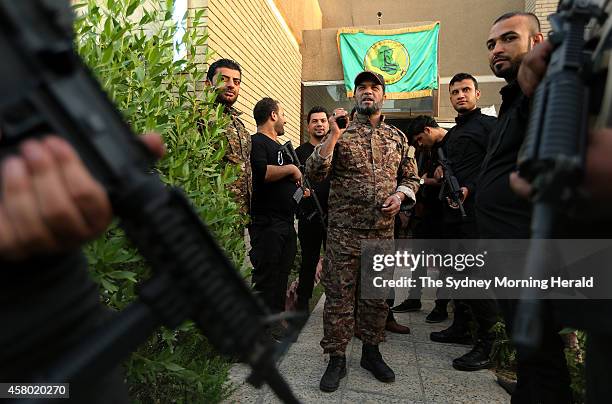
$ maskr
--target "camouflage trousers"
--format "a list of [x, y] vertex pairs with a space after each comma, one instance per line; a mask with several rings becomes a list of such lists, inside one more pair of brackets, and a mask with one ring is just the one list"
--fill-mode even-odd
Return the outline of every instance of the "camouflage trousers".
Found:
[[322, 283], [324, 287], [326, 296], [323, 318], [324, 324], [324, 336], [320, 344], [323, 348], [325, 353], [336, 355], [343, 355], [356, 327], [361, 331], [362, 342], [369, 344], [378, 344], [384, 340], [384, 330], [389, 307], [383, 299], [360, 299], [359, 289], [361, 260], [361, 241], [369, 239], [393, 239], [393, 228], [372, 230], [337, 228], [329, 227], [327, 238], [327, 246], [323, 266]]

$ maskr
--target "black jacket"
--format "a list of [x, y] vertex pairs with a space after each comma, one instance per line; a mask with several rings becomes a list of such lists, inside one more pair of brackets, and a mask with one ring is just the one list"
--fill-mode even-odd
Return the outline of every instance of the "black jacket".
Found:
[[496, 127], [490, 136], [487, 151], [477, 183], [476, 204], [476, 212], [479, 234], [481, 238], [528, 238], [530, 233], [531, 208], [529, 203], [515, 194], [511, 189], [509, 183], [509, 176], [511, 172], [516, 170], [516, 163], [518, 154], [526, 133], [530, 106], [529, 100], [522, 92], [517, 82], [513, 81], [500, 90], [502, 97], [502, 103]]
[[[455, 118], [456, 124], [446, 135], [442, 147], [460, 186], [468, 188], [469, 194], [464, 204], [468, 220], [474, 220], [474, 202], [477, 191], [476, 184], [482, 163], [486, 155], [489, 136], [495, 125], [497, 118], [482, 114], [480, 107]], [[445, 221], [453, 222], [462, 221], [460, 211], [449, 207], [445, 203]]]

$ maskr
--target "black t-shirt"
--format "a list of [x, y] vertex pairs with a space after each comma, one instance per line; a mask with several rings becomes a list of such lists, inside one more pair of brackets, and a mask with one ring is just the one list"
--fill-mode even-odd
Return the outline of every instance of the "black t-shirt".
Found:
[[477, 183], [476, 204], [477, 221], [479, 234], [481, 238], [528, 238], [530, 234], [530, 228], [531, 208], [529, 202], [521, 198], [512, 191], [509, 184], [509, 176], [512, 171], [516, 170], [517, 156], [526, 134], [529, 112], [529, 100], [522, 92], [516, 81], [507, 85], [500, 91], [502, 95], [502, 103], [497, 123], [494, 130], [490, 136], [487, 151]]
[[[464, 209], [467, 215], [467, 220], [474, 220], [474, 203], [477, 190], [475, 184], [480, 172], [481, 166], [486, 154], [489, 135], [495, 126], [496, 118], [482, 114], [480, 108], [476, 109], [456, 118], [457, 125], [450, 130], [444, 138], [442, 147], [460, 186], [469, 188], [469, 195], [464, 204]], [[445, 221], [451, 223], [462, 221], [460, 210], [451, 208], [445, 203], [444, 213]]]
[[276, 182], [264, 182], [268, 165], [281, 166], [289, 164], [291, 160], [284, 152], [280, 144], [265, 135], [260, 133], [257, 133], [252, 136], [251, 162], [253, 175], [253, 193], [251, 205], [251, 217], [264, 216], [268, 216], [292, 222], [297, 206], [293, 196], [298, 188], [289, 175]]
[[[327, 215], [328, 209], [328, 201], [330, 186], [331, 176], [327, 176], [322, 182], [315, 183], [311, 181], [311, 186], [313, 187], [324, 214]], [[297, 154], [301, 164], [304, 165], [309, 157], [314, 152], [315, 146], [308, 142], [308, 143], [303, 144], [296, 149], [296, 154]], [[300, 204], [300, 212], [307, 216], [316, 210], [315, 201], [311, 198], [303, 198]]]

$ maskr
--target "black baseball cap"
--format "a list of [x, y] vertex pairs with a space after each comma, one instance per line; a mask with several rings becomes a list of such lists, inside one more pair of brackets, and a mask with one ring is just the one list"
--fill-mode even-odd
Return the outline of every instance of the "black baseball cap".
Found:
[[369, 70], [364, 70], [358, 74], [355, 78], [354, 83], [355, 88], [364, 81], [369, 80], [381, 85], [383, 88], [383, 92], [385, 89], [385, 83], [384, 79], [382, 75]]

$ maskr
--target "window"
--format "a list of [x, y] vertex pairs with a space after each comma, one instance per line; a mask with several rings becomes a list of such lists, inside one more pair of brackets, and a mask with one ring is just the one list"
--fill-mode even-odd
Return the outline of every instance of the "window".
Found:
[[177, 60], [184, 57], [187, 51], [184, 45], [182, 45], [182, 38], [186, 31], [187, 21], [186, 15], [188, 8], [188, 0], [174, 0], [173, 20], [177, 25], [178, 29], [174, 37], [175, 48], [174, 51], [174, 59]]

